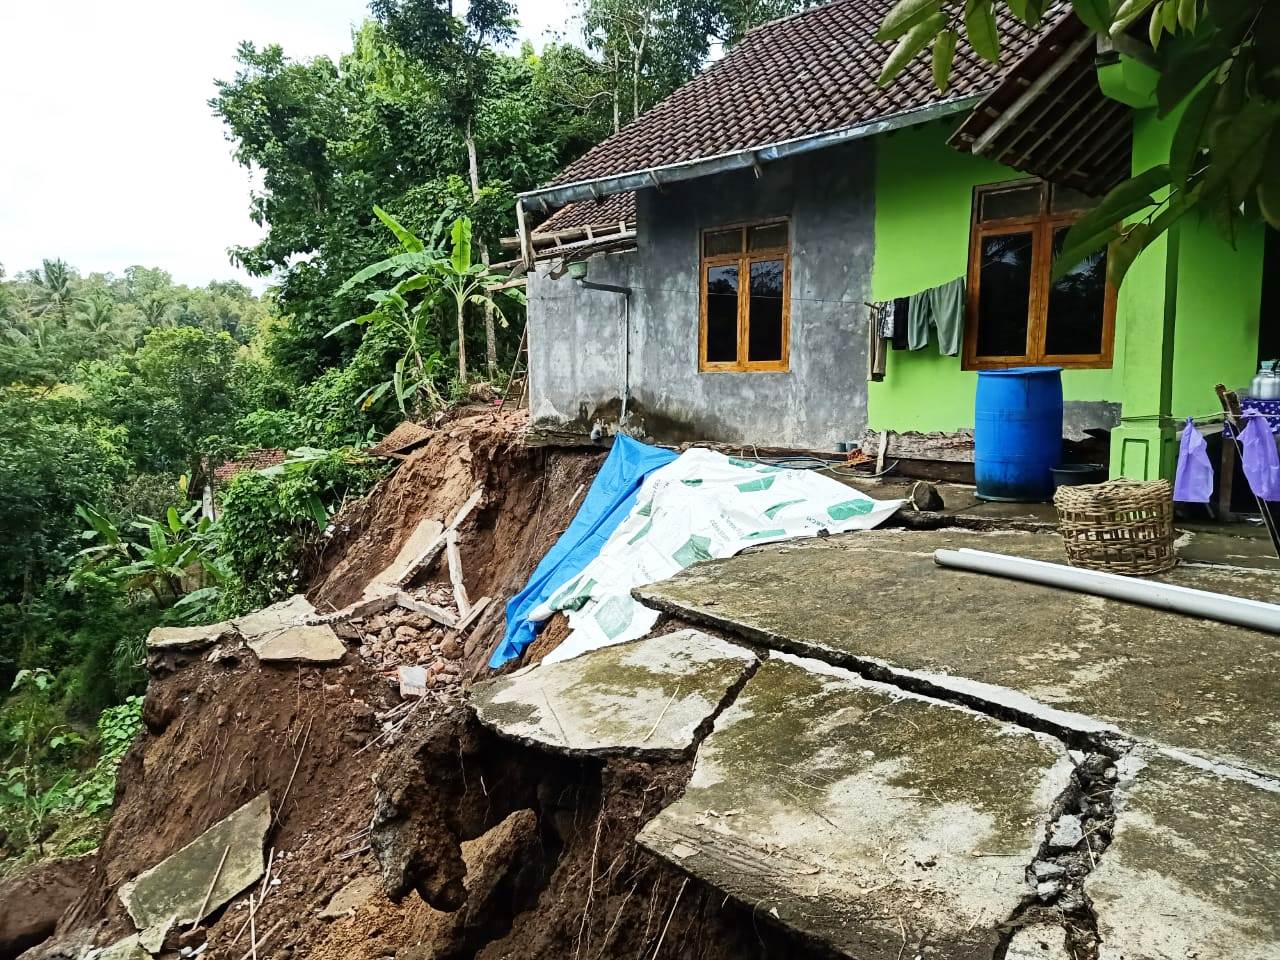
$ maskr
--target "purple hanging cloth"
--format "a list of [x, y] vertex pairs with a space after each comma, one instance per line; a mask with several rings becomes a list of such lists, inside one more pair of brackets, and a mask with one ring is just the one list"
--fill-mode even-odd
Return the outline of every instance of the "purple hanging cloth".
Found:
[[1250, 486], [1257, 499], [1268, 501], [1280, 501], [1280, 454], [1277, 450], [1275, 438], [1271, 432], [1266, 418], [1256, 413], [1246, 414], [1246, 426], [1239, 436], [1243, 448], [1242, 466]]
[[1208, 456], [1206, 440], [1196, 428], [1192, 419], [1188, 419], [1181, 438], [1174, 489], [1173, 500], [1181, 502], [1210, 503], [1213, 492], [1213, 470]]

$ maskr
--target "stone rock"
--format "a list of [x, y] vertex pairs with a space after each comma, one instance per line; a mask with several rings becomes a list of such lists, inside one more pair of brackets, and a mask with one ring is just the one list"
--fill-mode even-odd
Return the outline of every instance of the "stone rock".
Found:
[[1062, 815], [1053, 825], [1049, 839], [1050, 847], [1061, 850], [1072, 849], [1084, 840], [1082, 821], [1079, 817], [1071, 815]]
[[1037, 883], [1065, 876], [1065, 868], [1058, 864], [1051, 861], [1037, 860], [1032, 865], [1032, 870], [1034, 878]]
[[1040, 901], [1045, 902], [1053, 899], [1062, 889], [1062, 884], [1060, 880], [1056, 879], [1041, 881], [1036, 886], [1036, 896]]
[[266, 634], [249, 641], [249, 645], [259, 659], [265, 662], [295, 662], [319, 664], [333, 664], [339, 662], [345, 654], [346, 648], [332, 628], [326, 625], [293, 627]]
[[[120, 887], [117, 895], [137, 927], [145, 930], [171, 921], [178, 926], [193, 925], [259, 880], [264, 870], [263, 845], [271, 820], [269, 795], [263, 792], [166, 859]], [[207, 904], [202, 914], [197, 915], [207, 896]]]
[[1040, 924], [1015, 931], [1004, 960], [1071, 960], [1072, 956], [1069, 949], [1066, 932], [1062, 927]]
[[419, 637], [419, 630], [411, 626], [403, 625], [395, 628], [394, 632], [394, 636], [397, 640], [406, 641], [416, 641]]
[[148, 651], [187, 650], [200, 649], [231, 636], [234, 630], [229, 620], [208, 625], [183, 627], [155, 627], [149, 632], [146, 642]]
[[316, 615], [316, 610], [306, 597], [299, 594], [250, 614], [232, 621], [233, 626], [248, 640], [283, 628], [302, 624]]
[[51, 859], [11, 871], [0, 880], [0, 957], [14, 957], [54, 935], [59, 919], [69, 906], [79, 899], [90, 885], [93, 869], [93, 854], [84, 857]]
[[150, 954], [142, 947], [138, 934], [132, 934], [108, 946], [92, 950], [85, 954], [84, 960], [150, 960]]
[[381, 890], [381, 881], [375, 876], [361, 876], [351, 881], [335, 893], [318, 915], [323, 919], [335, 919], [345, 916], [358, 908]]
[[944, 509], [945, 505], [942, 497], [936, 486], [929, 482], [921, 480], [915, 483], [911, 489], [909, 497], [912, 504], [918, 511], [939, 511]]
[[464, 651], [462, 646], [456, 639], [450, 638], [443, 641], [439, 646], [439, 651], [440, 655], [448, 659], [453, 660], [462, 659]]

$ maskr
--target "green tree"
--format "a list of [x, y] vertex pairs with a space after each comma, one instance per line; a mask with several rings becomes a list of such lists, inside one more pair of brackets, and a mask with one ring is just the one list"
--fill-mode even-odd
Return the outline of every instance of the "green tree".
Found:
[[143, 471], [198, 475], [213, 436], [227, 434], [244, 411], [237, 386], [237, 345], [227, 333], [212, 333], [193, 327], [152, 329], [135, 355], [93, 363], [84, 374], [84, 386], [93, 404], [108, 420], [127, 428], [134, 463]]
[[[1192, 210], [1212, 220], [1233, 240], [1241, 218], [1262, 218], [1280, 228], [1280, 6], [1273, 0], [1071, 0], [1071, 8], [1089, 29], [1102, 36], [1127, 36], [1134, 25], [1145, 23], [1149, 53], [1159, 75], [1156, 94], [1161, 118], [1180, 113], [1168, 163], [1154, 166], [1115, 188], [1092, 213], [1073, 226], [1055, 266], [1056, 275], [1064, 275], [1090, 253], [1110, 244], [1109, 270], [1118, 283], [1141, 251]], [[886, 84], [928, 47], [933, 50], [935, 81], [946, 88], [960, 35], [980, 56], [998, 63], [1001, 53], [997, 8], [1004, 7], [1023, 23], [1038, 24], [1050, 10], [1049, 0], [900, 0], [884, 19], [877, 39], [895, 44], [880, 79]]]
[[[467, 154], [467, 167], [473, 198], [479, 202], [481, 191], [480, 167], [475, 130], [481, 102], [489, 90], [497, 60], [491, 48], [514, 37], [513, 4], [506, 0], [470, 0], [464, 19], [454, 18], [449, 0], [372, 0], [371, 9], [398, 46], [427, 70], [439, 73], [437, 84], [451, 120], [462, 130]], [[487, 373], [491, 381], [497, 377], [498, 358], [493, 306], [487, 302], [484, 306]], [[488, 250], [480, 239], [481, 259], [486, 267], [491, 263]], [[459, 334], [459, 357], [465, 358], [465, 346]], [[464, 358], [459, 365], [464, 370], [466, 365]]]
[[0, 528], [0, 602], [21, 602], [33, 595], [44, 581], [61, 574], [72, 551], [78, 527], [74, 512], [77, 503], [98, 501], [126, 474], [125, 430], [105, 424], [89, 406], [69, 396], [41, 396], [21, 388], [0, 389]]

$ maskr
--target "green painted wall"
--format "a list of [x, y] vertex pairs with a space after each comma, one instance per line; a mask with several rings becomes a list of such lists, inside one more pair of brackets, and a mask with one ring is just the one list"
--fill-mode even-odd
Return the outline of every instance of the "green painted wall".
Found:
[[1265, 238], [1265, 228], [1261, 222], [1249, 224], [1239, 232], [1234, 250], [1213, 224], [1192, 216], [1180, 224], [1177, 314], [1175, 326], [1172, 408], [1177, 417], [1200, 416], [1221, 411], [1213, 386], [1220, 381], [1232, 388], [1248, 386], [1256, 370]]
[[[1125, 371], [1122, 395], [1122, 423], [1112, 436], [1112, 474], [1139, 479], [1172, 478], [1182, 419], [1220, 412], [1214, 388], [1219, 381], [1236, 388], [1249, 382], [1256, 367], [1265, 231], [1261, 224], [1243, 225], [1234, 247], [1212, 225], [1193, 214], [1185, 218], [1145, 250], [1127, 274], [1119, 293], [1117, 324], [1129, 332], [1124, 351], [1117, 342], [1116, 365]], [[1135, 113], [1133, 163], [1135, 175], [1167, 160], [1169, 147], [1179, 116], [1158, 120], [1153, 109]]]
[[[1025, 176], [992, 161], [963, 154], [945, 144], [956, 121], [938, 121], [877, 138], [876, 189], [876, 243], [872, 282], [874, 300], [906, 296], [965, 274], [967, 268], [973, 187]], [[961, 370], [961, 358], [940, 356], [933, 346], [920, 351], [889, 351], [885, 381], [869, 384], [868, 418], [871, 429], [945, 431], [972, 428], [977, 372]], [[1118, 400], [1118, 377], [1111, 370], [1065, 371], [1063, 379], [1065, 400]], [[1122, 350], [1123, 325], [1117, 322], [1116, 355]]]

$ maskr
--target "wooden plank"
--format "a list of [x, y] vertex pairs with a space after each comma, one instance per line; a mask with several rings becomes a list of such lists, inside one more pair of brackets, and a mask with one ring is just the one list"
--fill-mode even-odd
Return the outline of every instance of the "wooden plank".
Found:
[[396, 601], [397, 605], [412, 612], [418, 613], [449, 629], [456, 629], [458, 621], [456, 617], [448, 611], [434, 605], [421, 601], [402, 591], [396, 594]]
[[456, 606], [460, 617], [465, 618], [471, 611], [471, 606], [465, 587], [460, 550], [458, 546], [456, 530], [451, 527], [446, 534], [446, 552], [448, 563], [448, 568]]
[[455, 628], [459, 634], [465, 633], [477, 620], [491, 602], [492, 598], [488, 596], [484, 596], [474, 604], [471, 610], [464, 618], [460, 620], [456, 628]]
[[410, 564], [394, 585], [401, 587], [407, 586], [419, 573], [430, 565], [446, 548], [449, 530], [456, 531], [481, 501], [484, 491], [483, 486], [478, 486], [456, 514], [448, 526], [414, 562]]
[[447, 532], [440, 533], [427, 549], [421, 554], [407, 567], [402, 575], [395, 581], [395, 585], [401, 587], [407, 586], [420, 572], [434, 562], [441, 552], [445, 549]]
[[[972, 431], [921, 433], [916, 432], [898, 433], [888, 430], [887, 459], [933, 460], [960, 463], [972, 463], [974, 458]], [[881, 441], [880, 435], [875, 431], [868, 430], [863, 436], [860, 447], [865, 451], [876, 449]]]

